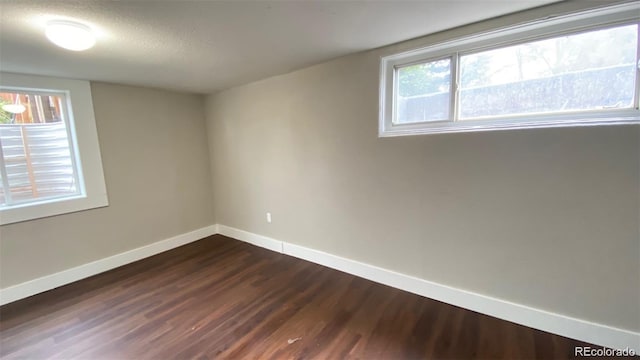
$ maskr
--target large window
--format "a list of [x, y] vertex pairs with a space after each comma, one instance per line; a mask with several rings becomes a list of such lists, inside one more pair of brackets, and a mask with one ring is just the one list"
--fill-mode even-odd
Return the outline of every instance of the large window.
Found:
[[628, 4], [496, 31], [383, 58], [381, 67], [381, 99], [380, 136], [388, 136], [411, 134], [540, 127], [639, 123], [639, 29], [640, 7], [636, 4]]
[[0, 223], [4, 224], [98, 207], [108, 205], [96, 133], [90, 89], [88, 82], [12, 74], [0, 74]]

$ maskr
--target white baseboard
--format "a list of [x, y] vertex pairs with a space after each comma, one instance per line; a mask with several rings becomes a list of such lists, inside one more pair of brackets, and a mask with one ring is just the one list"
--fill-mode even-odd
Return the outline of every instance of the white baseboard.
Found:
[[279, 240], [273, 239], [265, 236], [252, 233], [227, 226], [218, 224], [218, 233], [229, 237], [261, 247], [270, 250], [281, 253], [283, 253], [283, 242]]
[[640, 353], [640, 333], [612, 327], [562, 315], [444, 285], [385, 269], [379, 267], [308, 248], [222, 225], [217, 225], [220, 234], [274, 251], [279, 252], [341, 271], [376, 282], [460, 307], [533, 328], [601, 346], [617, 349], [633, 349], [636, 354]]
[[83, 279], [129, 263], [137, 261], [209, 236], [217, 233], [217, 225], [212, 225], [182, 234], [157, 242], [112, 256], [39, 278], [6, 288], [0, 290], [0, 306], [9, 303]]

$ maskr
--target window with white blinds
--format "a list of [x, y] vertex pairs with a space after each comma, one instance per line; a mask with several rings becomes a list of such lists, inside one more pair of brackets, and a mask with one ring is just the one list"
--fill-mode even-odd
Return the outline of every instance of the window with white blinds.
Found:
[[74, 148], [70, 137], [65, 107], [66, 101], [65, 94], [13, 92], [0, 92], [0, 174], [2, 178], [0, 192], [0, 206], [9, 206], [59, 198], [81, 195], [77, 170], [75, 169]]
[[0, 225], [8, 224], [108, 206], [108, 201], [97, 133], [90, 82], [86, 81], [0, 72]]

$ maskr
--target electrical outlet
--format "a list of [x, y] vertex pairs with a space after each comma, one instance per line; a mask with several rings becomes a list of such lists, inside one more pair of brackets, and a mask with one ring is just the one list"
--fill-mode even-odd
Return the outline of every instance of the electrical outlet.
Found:
[[269, 212], [267, 212], [266, 215], [266, 219], [268, 223], [271, 223], [272, 221], [271, 213]]

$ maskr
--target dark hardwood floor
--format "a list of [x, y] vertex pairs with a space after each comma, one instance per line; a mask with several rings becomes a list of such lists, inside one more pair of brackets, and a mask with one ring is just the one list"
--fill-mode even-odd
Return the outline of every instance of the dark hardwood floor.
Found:
[[196, 359], [217, 358], [240, 359], [449, 359], [523, 359], [527, 358], [548, 359], [573, 358], [574, 346], [587, 344], [528, 328], [421, 297], [317, 265], [217, 235], [66, 286], [0, 307], [0, 356], [4, 358], [119, 359]]

